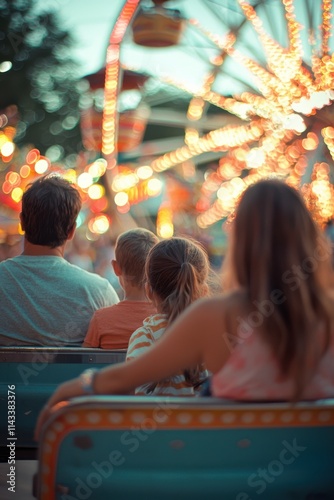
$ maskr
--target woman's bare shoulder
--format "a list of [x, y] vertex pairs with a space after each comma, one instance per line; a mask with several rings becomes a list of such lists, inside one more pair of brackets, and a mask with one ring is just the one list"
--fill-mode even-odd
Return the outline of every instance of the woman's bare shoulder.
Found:
[[197, 301], [190, 307], [188, 312], [195, 318], [214, 314], [214, 315], [218, 314], [220, 317], [224, 317], [224, 312], [240, 311], [246, 306], [247, 302], [244, 292], [240, 291], [234, 291], [234, 292], [226, 294], [219, 295], [212, 297], [200, 299]]

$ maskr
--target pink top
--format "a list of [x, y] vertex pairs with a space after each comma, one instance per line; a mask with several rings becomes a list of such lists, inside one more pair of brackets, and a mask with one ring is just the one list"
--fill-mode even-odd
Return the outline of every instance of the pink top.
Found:
[[[246, 340], [235, 347], [228, 361], [224, 366], [212, 379], [211, 389], [213, 396], [239, 400], [290, 400], [294, 390], [294, 384], [292, 378], [286, 378], [281, 375], [277, 362], [271, 351], [269, 346], [264, 343], [260, 336], [253, 333]], [[305, 388], [301, 399], [308, 400], [334, 397], [334, 339], [321, 360], [313, 377]]]

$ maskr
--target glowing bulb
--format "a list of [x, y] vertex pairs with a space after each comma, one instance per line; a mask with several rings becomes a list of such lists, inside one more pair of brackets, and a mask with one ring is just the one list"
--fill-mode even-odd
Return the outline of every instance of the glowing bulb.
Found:
[[169, 238], [173, 236], [174, 232], [174, 228], [172, 223], [162, 223], [157, 230], [158, 235], [162, 238]]
[[306, 130], [306, 126], [304, 121], [302, 117], [300, 115], [296, 114], [293, 113], [283, 118], [283, 127], [287, 130], [292, 130], [301, 133]]
[[113, 191], [118, 192], [123, 191], [129, 189], [134, 186], [138, 183], [138, 178], [136, 174], [134, 173], [123, 173], [116, 176], [115, 177], [113, 181], [112, 186]]
[[15, 148], [14, 143], [13, 143], [9, 141], [2, 145], [1, 149], [1, 153], [4, 157], [8, 157], [12, 155], [14, 151]]
[[102, 176], [105, 172], [107, 167], [107, 161], [101, 158], [97, 160], [89, 166], [88, 171], [89, 174], [94, 178], [98, 178]]
[[23, 165], [20, 170], [20, 174], [22, 178], [27, 178], [30, 174], [31, 171], [29, 166], [27, 165]]
[[98, 184], [92, 184], [88, 189], [88, 196], [92, 199], [96, 200], [101, 198], [104, 195], [105, 191], [104, 187]]
[[326, 105], [330, 105], [330, 101], [329, 97], [327, 93], [323, 91], [318, 91], [320, 92], [314, 92], [310, 97], [310, 103], [312, 107], [313, 108], [320, 109]]
[[126, 205], [128, 202], [128, 197], [127, 193], [123, 192], [120, 192], [115, 195], [114, 200], [116, 205], [121, 207]]
[[63, 178], [72, 183], [75, 183], [77, 175], [75, 170], [73, 169], [67, 169], [63, 174]]
[[35, 164], [34, 168], [37, 174], [44, 174], [48, 169], [49, 168], [49, 164], [47, 160], [45, 159], [39, 159]]
[[156, 196], [159, 194], [160, 194], [162, 187], [162, 182], [158, 179], [151, 179], [148, 181], [147, 188], [147, 192], [149, 196]]
[[143, 180], [145, 180], [149, 178], [153, 175], [153, 169], [149, 166], [140, 166], [136, 171], [137, 177]]
[[7, 179], [9, 183], [14, 186], [20, 182], [20, 177], [18, 173], [16, 172], [10, 172], [10, 173], [6, 175], [6, 181]]
[[4, 62], [0, 63], [0, 73], [3, 73], [9, 71], [12, 67], [12, 63], [9, 61], [2, 61]]
[[92, 233], [103, 234], [109, 229], [110, 224], [109, 220], [106, 215], [99, 215], [90, 221], [88, 225]]
[[258, 148], [254, 148], [247, 154], [246, 158], [246, 162], [248, 167], [251, 168], [257, 168], [264, 164], [265, 159], [265, 155], [263, 151]]
[[85, 172], [81, 174], [80, 174], [77, 180], [77, 183], [80, 188], [85, 189], [86, 189], [93, 184], [93, 179], [91, 175], [89, 173]]
[[11, 194], [12, 199], [17, 203], [19, 203], [21, 201], [23, 194], [23, 190], [21, 188], [17, 187], [15, 188], [14, 188]]

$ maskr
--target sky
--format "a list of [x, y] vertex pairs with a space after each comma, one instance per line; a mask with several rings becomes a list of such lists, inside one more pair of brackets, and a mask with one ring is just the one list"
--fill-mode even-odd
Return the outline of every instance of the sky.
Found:
[[[126, 0], [51, 0], [37, 0], [38, 8], [50, 10], [56, 10], [64, 26], [73, 36], [75, 43], [72, 54], [80, 63], [79, 76], [84, 76], [99, 71], [105, 64], [105, 56], [111, 30]], [[123, 41], [121, 47], [121, 60], [127, 67], [162, 79], [171, 78], [175, 81], [185, 82], [193, 94], [201, 88], [206, 75], [212, 68], [210, 61], [211, 57], [219, 53], [218, 48], [214, 49], [197, 29], [188, 24], [183, 36], [183, 41], [180, 46], [165, 48], [161, 50], [149, 49]], [[240, 24], [242, 15], [237, 0], [174, 0], [169, 6], [180, 8], [187, 18], [195, 17], [204, 29], [220, 36], [227, 32], [231, 26]], [[215, 86], [223, 96], [243, 92], [249, 84], [254, 88], [253, 76], [235, 61], [227, 58], [220, 76], [216, 78]], [[321, 0], [295, 0], [294, 3], [298, 20], [304, 28], [301, 34], [303, 41], [304, 59], [310, 65], [309, 21], [312, 20], [313, 27], [317, 27], [321, 20]], [[266, 11], [264, 26], [267, 32], [277, 39], [281, 45], [286, 47], [288, 43], [286, 25], [282, 12], [282, 0], [267, 0], [263, 4], [263, 10]], [[246, 56], [257, 59], [264, 67], [266, 63], [266, 55], [252, 26], [247, 22], [239, 33], [236, 48], [240, 48]], [[334, 36], [330, 42], [333, 46]]]
[[107, 46], [110, 33], [113, 25], [123, 4], [123, 0], [94, 0], [93, 2], [89, 0], [37, 0], [38, 8], [48, 10], [53, 10], [57, 12], [65, 28], [72, 34], [75, 42], [73, 50], [73, 56], [80, 62], [80, 76], [84, 76], [96, 72], [104, 66]]
[[[74, 39], [73, 56], [80, 63], [79, 76], [84, 76], [99, 71], [105, 64], [105, 58], [108, 42], [112, 27], [120, 12], [125, 0], [85, 0], [37, 0], [38, 9], [52, 10], [56, 11], [64, 26], [72, 35]], [[184, 74], [184, 69], [189, 68], [186, 74], [190, 75], [193, 82], [200, 84], [204, 73], [209, 65], [196, 56], [194, 61], [194, 54], [189, 58], [189, 51], [180, 51], [176, 48], [164, 49], [164, 62], [161, 58], [161, 52], [154, 50], [147, 55], [146, 49], [132, 44], [127, 46], [123, 41], [122, 48], [125, 62], [134, 62], [134, 69], [139, 69], [148, 74], [168, 76], [178, 79], [180, 72]], [[203, 8], [202, 0], [191, 0], [192, 7], [198, 15], [202, 13]], [[215, 16], [211, 16], [210, 22], [215, 22]], [[187, 48], [191, 49], [191, 44], [187, 43]]]

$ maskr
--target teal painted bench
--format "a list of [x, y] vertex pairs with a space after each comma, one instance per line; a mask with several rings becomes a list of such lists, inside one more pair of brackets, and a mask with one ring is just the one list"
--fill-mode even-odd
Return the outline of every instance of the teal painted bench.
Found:
[[0, 447], [1, 461], [7, 461], [7, 452], [6, 448], [8, 433], [8, 423], [6, 418], [9, 386], [15, 386], [11, 393], [15, 393], [15, 428], [17, 440], [16, 448], [18, 458], [35, 458], [37, 445], [33, 439], [33, 432], [39, 412], [59, 384], [77, 376], [88, 367], [101, 367], [124, 361], [126, 353], [125, 349], [112, 351], [99, 349], [76, 348], [22, 347], [1, 347], [0, 352], [0, 397], [2, 409], [2, 416], [0, 424]]
[[122, 500], [204, 500], [256, 500], [334, 500], [334, 400], [299, 403], [293, 407], [284, 403], [240, 404], [209, 398], [148, 398], [129, 396], [92, 396], [58, 404], [42, 431], [39, 453], [39, 465], [35, 493], [39, 500], [109, 499]]

